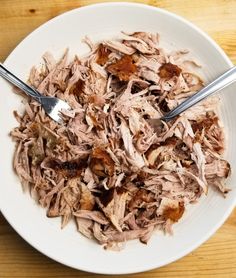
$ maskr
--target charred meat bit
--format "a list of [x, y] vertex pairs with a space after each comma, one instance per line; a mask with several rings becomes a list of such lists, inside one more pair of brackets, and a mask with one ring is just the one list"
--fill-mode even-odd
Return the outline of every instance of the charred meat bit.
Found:
[[108, 190], [103, 190], [101, 196], [100, 194], [99, 198], [101, 202], [104, 206], [105, 207], [112, 201], [114, 193], [114, 188], [112, 188]]
[[128, 81], [132, 75], [133, 75], [136, 73], [137, 69], [136, 65], [133, 62], [132, 57], [128, 55], [124, 55], [121, 59], [110, 65], [106, 68], [108, 72], [118, 77], [120, 81]]
[[165, 99], [160, 102], [162, 103], [159, 103], [159, 106], [162, 112], [166, 113], [170, 111], [169, 106], [168, 108], [168, 104]]
[[175, 76], [179, 76], [182, 71], [178, 66], [171, 63], [166, 63], [162, 65], [159, 70], [159, 75], [162, 79], [163, 78], [169, 79]]
[[207, 117], [202, 120], [198, 121], [193, 121], [192, 124], [192, 128], [195, 134], [198, 131], [202, 131], [202, 129], [210, 129], [212, 126], [217, 124], [219, 119], [218, 118], [218, 117], [214, 115], [212, 116], [208, 114]]
[[184, 212], [185, 208], [183, 203], [180, 202], [178, 207], [169, 207], [165, 209], [163, 213], [163, 217], [166, 219], [169, 219], [174, 222], [178, 222], [178, 221], [182, 216]]
[[92, 153], [89, 165], [92, 172], [98, 176], [103, 177], [112, 176], [114, 173], [114, 166], [115, 166], [114, 162], [110, 156], [105, 150], [98, 147], [97, 147], [95, 148], [94, 148]]
[[80, 79], [73, 85], [72, 85], [69, 91], [69, 93], [74, 95], [78, 97], [79, 96], [83, 93], [84, 81]]
[[109, 49], [102, 44], [100, 44], [98, 50], [97, 54], [98, 56], [97, 60], [96, 61], [99, 65], [104, 66], [108, 60], [109, 58], [109, 56], [111, 52]]
[[87, 164], [88, 156], [84, 156], [84, 157], [79, 159], [67, 161], [63, 162], [57, 159], [53, 158], [49, 159], [47, 163], [47, 166], [52, 169], [60, 173], [65, 177], [63, 178], [72, 178], [80, 175], [82, 170], [87, 167]]
[[144, 182], [148, 177], [149, 176], [148, 173], [147, 173], [143, 171], [139, 171], [138, 175], [137, 176], [138, 184], [144, 185], [143, 184]]
[[179, 140], [177, 137], [174, 136], [172, 137], [167, 138], [163, 143], [162, 141], [160, 145], [163, 146], [172, 146], [174, 147], [178, 144]]

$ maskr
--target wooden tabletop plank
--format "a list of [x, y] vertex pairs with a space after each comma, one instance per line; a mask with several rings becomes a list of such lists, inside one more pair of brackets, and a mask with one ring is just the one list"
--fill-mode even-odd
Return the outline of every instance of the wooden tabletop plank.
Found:
[[[178, 261], [164, 267], [151, 271], [139, 274], [127, 275], [124, 277], [142, 277], [146, 278], [151, 277], [184, 277], [201, 278], [210, 277], [221, 278], [223, 277], [236, 278], [236, 208], [224, 225], [204, 244], [196, 250]], [[46, 21], [68, 10], [89, 4], [96, 3], [100, 1], [79, 0], [20, 0], [0, 0], [0, 61], [3, 61], [7, 56], [22, 39], [32, 31]], [[107, 276], [91, 274], [69, 268], [53, 261], [35, 250], [20, 237], [0, 214], [0, 277], [16, 278], [39, 277], [107, 277]], [[182, 0], [163, 0], [155, 1], [151, 0], [149, 1], [134, 1], [161, 7], [185, 17], [209, 34], [220, 45], [236, 65], [236, 0], [200, 0], [196, 1]]]

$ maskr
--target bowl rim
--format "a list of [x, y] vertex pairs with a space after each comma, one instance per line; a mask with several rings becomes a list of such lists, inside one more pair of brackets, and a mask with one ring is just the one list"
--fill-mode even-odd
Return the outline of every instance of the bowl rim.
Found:
[[[92, 266], [89, 268], [81, 266], [78, 269], [78, 265], [66, 263], [63, 260], [54, 256], [46, 254], [44, 251], [37, 242], [35, 242], [25, 235], [23, 233], [19, 232], [17, 228], [7, 216], [0, 204], [0, 210], [2, 214], [7, 221], [16, 232], [28, 243], [35, 249], [44, 255], [62, 264], [70, 267], [75, 269], [98, 274], [108, 274], [112, 275], [119, 274], [132, 274], [150, 270], [161, 267], [165, 265], [169, 264], [185, 256], [197, 248], [211, 237], [223, 224], [232, 212], [236, 205], [236, 196], [233, 203], [229, 205], [222, 218], [210, 229], [206, 235], [197, 241], [188, 248], [185, 248], [184, 251], [180, 252], [176, 255], [158, 265], [157, 264], [150, 266], [141, 266], [131, 269], [124, 271], [121, 268], [120, 271], [114, 271], [114, 272], [103, 270], [102, 271]], [[48, 27], [51, 23], [69, 15], [77, 13], [79, 11], [88, 10], [92, 10], [96, 8], [110, 7], [114, 7], [121, 6], [130, 8], [135, 7], [155, 11], [161, 14], [164, 14], [177, 20], [180, 21], [192, 29], [204, 38], [211, 46], [215, 48], [225, 61], [228, 64], [229, 68], [233, 66], [233, 64], [229, 58], [223, 50], [209, 35], [194, 24], [188, 20], [183, 17], [162, 8], [140, 3], [124, 2], [105, 2], [103, 3], [89, 4], [84, 6], [72, 9], [58, 15], [42, 24], [27, 35], [24, 39], [20, 41], [17, 45], [11, 52], [5, 60], [3, 64], [7, 64], [11, 57], [17, 49], [21, 47], [24, 42], [32, 35], [37, 33], [38, 31]]]

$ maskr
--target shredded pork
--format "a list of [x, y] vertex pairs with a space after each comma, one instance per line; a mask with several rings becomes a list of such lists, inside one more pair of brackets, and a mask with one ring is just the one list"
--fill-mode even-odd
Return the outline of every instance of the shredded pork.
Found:
[[43, 55], [44, 63], [43, 69], [32, 68], [28, 82], [44, 95], [55, 96], [67, 101], [73, 109], [63, 114], [66, 124], [60, 125], [50, 119], [38, 103], [29, 98], [23, 115], [14, 112], [19, 125], [10, 133], [16, 143], [16, 149], [13, 166], [23, 185], [35, 193], [40, 204], [47, 209], [47, 217], [61, 217], [63, 228], [72, 218], [76, 222], [79, 232], [88, 238], [92, 238], [107, 248], [119, 249], [123, 242], [133, 239], [137, 239], [146, 244], [156, 228], [172, 233], [171, 225], [181, 218], [188, 204], [195, 203], [203, 194], [207, 194], [209, 186], [215, 186], [224, 196], [228, 191], [224, 183], [230, 172], [230, 164], [221, 157], [224, 150], [224, 136], [216, 111], [217, 100], [212, 98], [200, 104], [168, 123], [163, 123], [163, 129], [157, 133], [147, 120], [160, 117], [202, 87], [204, 82], [193, 72], [198, 64], [186, 58], [187, 51], [166, 52], [159, 46], [159, 36], [155, 34], [137, 32], [132, 34], [123, 34], [123, 39], [93, 44], [87, 40], [92, 51], [88, 56], [81, 58], [75, 57], [73, 61], [68, 61], [68, 50], [57, 63], [50, 53]]

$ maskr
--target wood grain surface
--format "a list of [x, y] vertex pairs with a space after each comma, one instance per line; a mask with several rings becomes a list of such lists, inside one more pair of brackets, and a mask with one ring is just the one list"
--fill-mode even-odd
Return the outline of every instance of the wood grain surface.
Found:
[[[236, 278], [236, 208], [224, 225], [204, 244], [196, 250], [187, 256], [167, 266], [148, 272], [132, 275], [127, 275], [123, 277], [163, 277], [167, 278], [172, 277], [219, 277]], [[4, 61], [7, 56], [24, 37], [37, 27], [48, 20], [68, 10], [85, 5], [99, 2], [101, 1], [77, 0], [0, 0], [0, 61]], [[163, 8], [183, 16], [207, 32], [225, 51], [236, 65], [236, 0], [165, 0], [155, 1], [151, 0], [149, 1], [136, 1]], [[0, 278], [7, 277], [38, 277], [103, 277], [103, 275], [90, 274], [69, 268], [53, 261], [35, 250], [29, 245], [17, 234], [0, 214]]]

